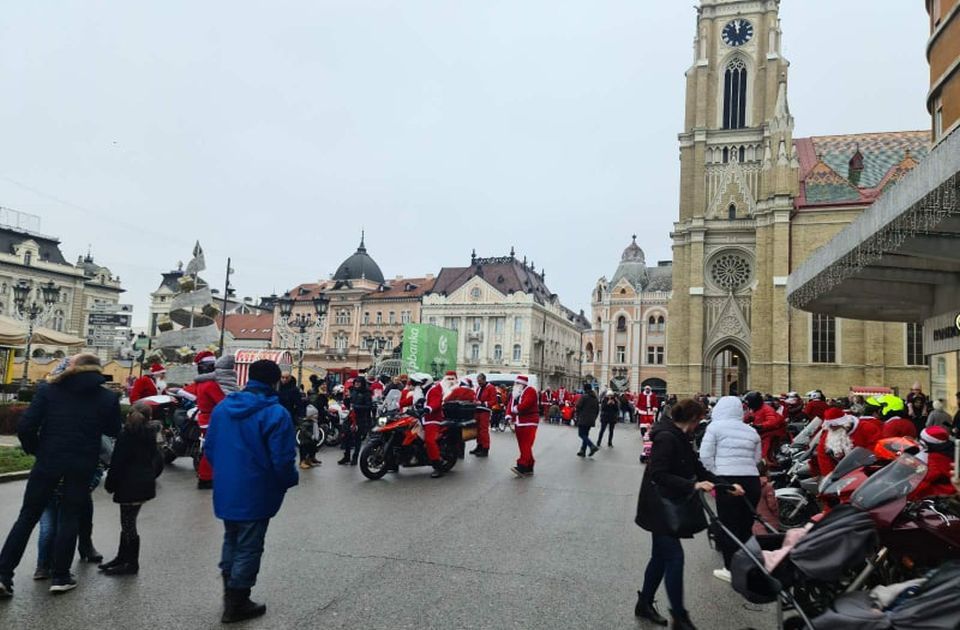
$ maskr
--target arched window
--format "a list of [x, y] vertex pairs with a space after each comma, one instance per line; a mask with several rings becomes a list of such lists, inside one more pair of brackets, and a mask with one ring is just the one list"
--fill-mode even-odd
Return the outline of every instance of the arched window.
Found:
[[522, 357], [522, 350], [520, 344], [513, 345], [513, 361], [519, 363]]
[[594, 348], [592, 343], [588, 343], [586, 346], [585, 351], [586, 356], [585, 359], [587, 363], [593, 363]]
[[738, 161], [742, 164], [745, 160], [745, 148], [746, 147], [742, 146], [739, 149], [739, 157]]
[[494, 361], [498, 362], [502, 361], [503, 357], [503, 350], [502, 345], [497, 344], [494, 347], [493, 355]]
[[728, 219], [733, 220], [737, 218], [737, 209], [735, 204], [731, 203], [728, 209]]
[[657, 320], [657, 329], [660, 333], [665, 331], [665, 319], [663, 316], [659, 316]]
[[626, 317], [621, 315], [617, 321], [617, 332], [625, 332], [627, 329], [627, 324]]
[[654, 316], [650, 316], [648, 320], [648, 331], [653, 332], [656, 330], [656, 319]]
[[59, 332], [63, 332], [64, 328], [65, 320], [65, 316], [63, 310], [57, 310], [54, 315], [52, 325], [54, 330]]
[[729, 159], [729, 149], [725, 147], [723, 150], [723, 155], [722, 160], [724, 164], [728, 163]]
[[738, 57], [731, 60], [727, 65], [724, 77], [724, 95], [722, 129], [740, 129], [746, 127], [747, 93], [747, 70], [745, 62]]

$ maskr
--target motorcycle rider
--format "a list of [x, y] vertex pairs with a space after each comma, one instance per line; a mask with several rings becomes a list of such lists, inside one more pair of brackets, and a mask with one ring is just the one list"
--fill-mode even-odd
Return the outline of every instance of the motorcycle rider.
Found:
[[819, 390], [815, 390], [808, 393], [809, 401], [804, 408], [803, 413], [808, 419], [819, 418], [823, 419], [828, 406], [824, 400], [824, 394]]
[[347, 429], [343, 443], [344, 455], [342, 459], [337, 462], [341, 465], [357, 465], [362, 444], [370, 428], [373, 405], [372, 397], [365, 378], [356, 378], [349, 394], [349, 403], [353, 418], [351, 424]]
[[443, 415], [443, 403], [452, 392], [457, 388], [458, 380], [456, 371], [447, 371], [442, 379], [433, 385], [427, 392], [424, 406], [425, 414], [422, 421], [424, 443], [427, 456], [434, 470], [430, 477], [435, 478], [443, 477], [440, 449], [437, 441], [442, 431]]
[[804, 405], [802, 400], [797, 392], [789, 392], [784, 400], [781, 413], [786, 419], [789, 424], [799, 424], [804, 423], [808, 419], [804, 413]]
[[[479, 457], [487, 457], [490, 449], [490, 425], [491, 413], [486, 411], [478, 411], [476, 416], [478, 433], [477, 438], [477, 447], [470, 453]], [[496, 387], [488, 383], [485, 374], [481, 373], [477, 377], [477, 383], [476, 398], [480, 405], [492, 410], [498, 405], [498, 399]]]
[[763, 397], [759, 392], [751, 391], [746, 395], [744, 400], [748, 408], [748, 419], [760, 434], [762, 443], [762, 458], [770, 466], [775, 465], [776, 453], [782, 442], [788, 439], [787, 424], [784, 418], [769, 405], [765, 403]]
[[920, 442], [924, 450], [916, 457], [926, 463], [928, 468], [926, 475], [921, 483], [908, 497], [909, 501], [918, 501], [931, 496], [949, 496], [957, 494], [957, 490], [951, 481], [954, 447], [947, 430], [941, 426], [931, 426], [921, 431]]
[[815, 460], [811, 460], [812, 472], [816, 475], [826, 476], [832, 472], [840, 461], [856, 447], [861, 447], [872, 450], [881, 436], [878, 426], [868, 420], [862, 420], [854, 416], [844, 414], [843, 410], [835, 407], [830, 407], [824, 412], [825, 417]]
[[406, 385], [402, 391], [399, 406], [401, 411], [405, 411], [414, 406], [418, 401], [422, 400], [425, 396], [424, 390], [428, 388], [429, 384], [432, 379], [429, 375], [422, 373], [414, 373], [408, 377]]
[[883, 405], [882, 412], [882, 417], [884, 421], [882, 438], [897, 437], [909, 437], [915, 439], [917, 438], [917, 432], [916, 427], [912, 421], [906, 417], [904, 401], [897, 396], [891, 394], [880, 397], [879, 402]]
[[166, 371], [163, 365], [155, 362], [151, 365], [147, 374], [142, 375], [134, 381], [129, 394], [129, 400], [131, 405], [144, 398], [158, 395], [164, 393], [166, 389], [166, 384], [164, 380]]
[[527, 477], [533, 475], [535, 462], [533, 454], [533, 448], [539, 423], [538, 394], [536, 388], [529, 384], [529, 378], [523, 374], [516, 377], [511, 399], [508, 404], [508, 420], [513, 419], [515, 424], [519, 455], [516, 465], [510, 469], [519, 477]]
[[[198, 374], [193, 383], [185, 388], [189, 393], [196, 397], [196, 405], [198, 409], [196, 420], [202, 436], [206, 435], [213, 409], [226, 395], [217, 380], [216, 369], [216, 357], [211, 351], [202, 351], [195, 355], [194, 360]], [[214, 472], [205, 454], [201, 454], [201, 458], [197, 471], [197, 489], [212, 489]]]

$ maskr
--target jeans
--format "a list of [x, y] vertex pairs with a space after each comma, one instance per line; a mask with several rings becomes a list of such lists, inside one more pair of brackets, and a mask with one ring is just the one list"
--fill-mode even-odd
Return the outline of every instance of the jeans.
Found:
[[616, 424], [616, 420], [608, 422], [601, 421], [601, 426], [600, 433], [598, 439], [598, 443], [602, 443], [605, 430], [609, 430], [608, 437], [608, 444], [612, 445], [613, 434], [614, 432], [614, 428]]
[[224, 521], [224, 538], [221, 561], [219, 565], [222, 574], [228, 578], [227, 586], [232, 589], [250, 589], [255, 585], [260, 566], [266, 532], [269, 524], [269, 519], [255, 521]]
[[595, 447], [591, 440], [589, 436], [591, 427], [587, 426], [578, 426], [578, 434], [581, 440], [581, 450], [584, 451], [588, 449], [594, 449]]
[[59, 500], [55, 498], [50, 503], [44, 511], [39, 522], [37, 568], [50, 570], [51, 568], [53, 553], [53, 543], [58, 529], [59, 513]]
[[686, 613], [683, 590], [684, 552], [680, 539], [667, 535], [653, 533], [652, 538], [652, 550], [651, 557], [646, 568], [643, 587], [641, 592], [645, 602], [652, 603], [662, 580], [664, 580], [671, 611], [676, 615], [682, 615]]
[[[746, 497], [733, 496], [726, 492], [718, 492], [716, 501], [718, 517], [721, 523], [731, 530], [741, 542], [746, 542], [751, 538], [754, 521], [753, 512], [750, 508], [751, 504], [755, 508], [759, 503], [761, 495], [761, 486], [758, 476], [725, 476], [718, 479], [719, 483], [732, 484], [739, 484], [745, 489]], [[718, 540], [723, 556], [724, 567], [729, 569], [732, 558], [739, 546], [724, 533], [720, 533]]]
[[54, 540], [53, 578], [68, 578], [77, 543], [78, 519], [83, 503], [89, 496], [89, 484], [92, 473], [88, 470], [77, 473], [76, 471], [54, 472], [41, 465], [32, 470], [25, 489], [22, 506], [17, 519], [10, 531], [0, 553], [0, 579], [12, 580], [16, 568], [20, 562], [34, 528], [49, 504], [62, 480], [62, 490], [59, 525]]

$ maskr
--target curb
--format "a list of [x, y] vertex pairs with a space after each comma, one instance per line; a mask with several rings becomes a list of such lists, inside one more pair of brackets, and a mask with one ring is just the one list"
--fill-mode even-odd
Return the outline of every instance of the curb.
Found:
[[24, 471], [20, 471], [0, 474], [0, 483], [10, 482], [24, 480], [28, 478], [30, 474], [31, 470], [26, 470]]

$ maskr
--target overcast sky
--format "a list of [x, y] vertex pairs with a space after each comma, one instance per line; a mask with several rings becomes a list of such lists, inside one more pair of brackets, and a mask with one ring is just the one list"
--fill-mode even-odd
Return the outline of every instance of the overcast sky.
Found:
[[[255, 297], [326, 277], [354, 250], [365, 227], [368, 248], [387, 276], [417, 276], [468, 263], [473, 247], [482, 256], [506, 255], [512, 245], [547, 272], [547, 284], [572, 308], [588, 308], [591, 288], [600, 275], [611, 276], [634, 231], [650, 262], [670, 257], [669, 232], [677, 215], [679, 169], [677, 135], [683, 125], [684, 73], [691, 63], [695, 18], [692, 0], [323, 0], [112, 2], [36, 0], [6, 4], [0, 27], [0, 205], [42, 216], [42, 232], [60, 237], [65, 255], [73, 261], [91, 245], [97, 261], [120, 275], [142, 324], [160, 273], [187, 259], [198, 237], [207, 252], [208, 278], [218, 286], [226, 257], [233, 255], [238, 295]], [[783, 0], [784, 52], [791, 62], [790, 98], [798, 136], [927, 128], [927, 18], [921, 3], [896, 0]]]

